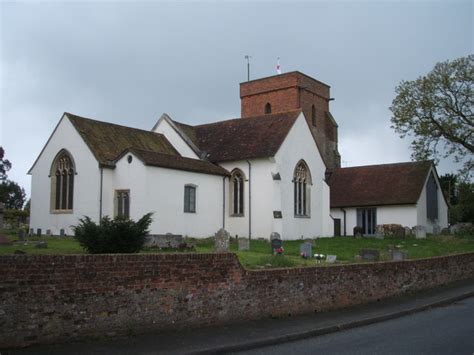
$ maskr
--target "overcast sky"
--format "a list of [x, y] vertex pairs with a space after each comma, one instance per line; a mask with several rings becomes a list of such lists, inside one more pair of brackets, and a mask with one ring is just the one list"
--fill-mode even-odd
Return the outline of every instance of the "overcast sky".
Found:
[[[74, 2], [1, 2], [1, 94], [0, 142], [13, 166], [8, 178], [18, 182], [30, 192], [30, 176], [26, 175], [64, 111], [83, 116], [149, 130], [164, 111], [176, 120], [192, 124], [211, 122], [240, 116], [239, 83], [246, 80], [245, 54], [251, 55], [251, 79], [275, 75], [276, 58], [280, 57], [283, 72], [298, 70], [331, 85], [331, 111], [339, 125], [339, 148], [344, 166], [410, 161], [409, 141], [400, 139], [390, 127], [390, 105], [394, 97], [394, 88], [402, 80], [411, 80], [430, 71], [436, 62], [473, 54], [473, 1], [349, 2], [226, 2], [157, 2], [92, 1]], [[444, 161], [439, 168], [440, 174], [456, 170], [453, 164]]]

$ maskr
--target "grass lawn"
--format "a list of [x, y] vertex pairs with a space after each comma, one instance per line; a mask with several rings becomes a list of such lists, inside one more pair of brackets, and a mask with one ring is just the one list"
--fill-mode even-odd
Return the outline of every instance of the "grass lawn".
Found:
[[[317, 253], [337, 255], [338, 262], [346, 263], [354, 261], [354, 256], [358, 254], [361, 249], [376, 249], [380, 251], [382, 260], [389, 260], [388, 245], [394, 245], [400, 249], [408, 252], [409, 259], [414, 259], [468, 252], [474, 252], [474, 236], [428, 236], [428, 239], [416, 239], [412, 238], [400, 239], [387, 238], [382, 240], [371, 238], [365, 238], [357, 239], [349, 237], [322, 238], [314, 240], [313, 253]], [[323, 266], [328, 264], [316, 264], [316, 260], [305, 260], [299, 256], [299, 247], [302, 241], [284, 241], [283, 246], [285, 250], [285, 256], [272, 256], [269, 241], [252, 240], [250, 244], [250, 251], [238, 251], [237, 241], [231, 241], [231, 251], [236, 253], [243, 266], [252, 269], [276, 267], [290, 267], [319, 265]], [[86, 253], [73, 237], [42, 237], [41, 240], [47, 241], [48, 247], [44, 249], [35, 248], [35, 243], [40, 238], [28, 238], [28, 245], [16, 244], [5, 246], [0, 244], [0, 254], [12, 254], [16, 251], [22, 251], [28, 254], [81, 254]], [[213, 251], [213, 239], [195, 239], [191, 241], [196, 245], [196, 252], [204, 253]], [[16, 240], [16, 231], [5, 231], [10, 240]], [[144, 253], [161, 252], [157, 249], [145, 248]]]

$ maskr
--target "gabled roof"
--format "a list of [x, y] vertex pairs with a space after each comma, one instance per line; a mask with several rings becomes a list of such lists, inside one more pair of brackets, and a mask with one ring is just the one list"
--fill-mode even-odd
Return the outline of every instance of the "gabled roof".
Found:
[[290, 111], [253, 117], [232, 119], [204, 125], [192, 126], [173, 121], [178, 129], [190, 139], [200, 150], [207, 159], [212, 162], [219, 162], [271, 157], [275, 155], [283, 142], [294, 123], [302, 111], [299, 109]]
[[229, 176], [229, 172], [225, 169], [209, 162], [196, 159], [187, 158], [180, 156], [176, 156], [136, 149], [128, 149], [120, 155], [116, 162], [128, 152], [130, 152], [137, 156], [145, 165], [181, 170], [214, 175]]
[[420, 162], [412, 162], [364, 166], [344, 168], [339, 168], [328, 171], [328, 176], [327, 181], [330, 187], [330, 208], [388, 205], [411, 204], [416, 204], [419, 198], [423, 188], [429, 171], [433, 164], [432, 161], [422, 161]]
[[81, 136], [92, 152], [98, 161], [103, 166], [114, 166], [115, 159], [126, 149], [136, 149], [178, 157], [179, 154], [163, 134], [142, 130], [90, 119], [74, 115], [70, 113], [65, 114]]

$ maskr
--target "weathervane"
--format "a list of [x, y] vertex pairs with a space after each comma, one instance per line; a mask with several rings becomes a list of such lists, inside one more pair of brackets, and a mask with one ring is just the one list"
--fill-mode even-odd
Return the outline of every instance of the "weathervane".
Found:
[[247, 55], [245, 55], [245, 59], [247, 60], [247, 80], [250, 81], [250, 58], [252, 58], [251, 56]]

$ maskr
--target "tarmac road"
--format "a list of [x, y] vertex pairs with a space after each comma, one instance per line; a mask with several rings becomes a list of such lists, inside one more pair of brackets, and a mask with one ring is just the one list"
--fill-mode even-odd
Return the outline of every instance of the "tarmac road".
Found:
[[439, 354], [474, 355], [474, 296], [447, 306], [439, 307], [402, 317], [353, 329], [262, 348], [240, 352], [235, 354], [352, 354]]

